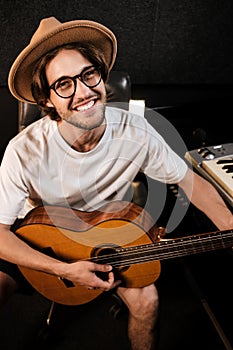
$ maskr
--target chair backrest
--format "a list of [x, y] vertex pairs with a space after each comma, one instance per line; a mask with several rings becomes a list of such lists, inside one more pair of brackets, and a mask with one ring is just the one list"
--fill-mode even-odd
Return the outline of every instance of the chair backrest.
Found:
[[[127, 72], [119, 71], [111, 71], [110, 73], [108, 82], [106, 86], [107, 94], [107, 101], [111, 103], [119, 102], [128, 103], [131, 97], [131, 82], [130, 77]], [[41, 118], [43, 115], [41, 111], [36, 104], [31, 104], [20, 101], [19, 100], [18, 107], [18, 131], [20, 131], [33, 122]]]

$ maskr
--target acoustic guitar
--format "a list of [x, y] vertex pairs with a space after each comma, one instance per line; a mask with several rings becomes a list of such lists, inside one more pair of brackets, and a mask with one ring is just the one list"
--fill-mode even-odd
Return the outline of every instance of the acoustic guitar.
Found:
[[[87, 212], [56, 206], [39, 206], [28, 213], [15, 230], [15, 234], [34, 248], [46, 254], [69, 263], [80, 260], [88, 260], [96, 263], [112, 265], [115, 273], [121, 278], [123, 286], [132, 287], [143, 287], [155, 282], [159, 277], [161, 269], [160, 261], [168, 259], [186, 256], [231, 247], [233, 243], [233, 230], [217, 231], [167, 240], [164, 235], [165, 230], [156, 226], [152, 218], [146, 210], [132, 203], [121, 201], [117, 201], [106, 205], [99, 210]], [[103, 291], [97, 290], [88, 290], [84, 287], [65, 279], [53, 275], [19, 266], [20, 270], [31, 285], [43, 296], [57, 303], [68, 305], [77, 305], [86, 303], [96, 298]]]

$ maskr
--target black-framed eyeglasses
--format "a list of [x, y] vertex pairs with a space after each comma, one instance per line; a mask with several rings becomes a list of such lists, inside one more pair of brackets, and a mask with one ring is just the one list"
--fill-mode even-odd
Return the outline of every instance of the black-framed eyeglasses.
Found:
[[101, 75], [100, 68], [96, 67], [92, 65], [92, 66], [85, 67], [81, 73], [72, 77], [68, 76], [64, 76], [58, 79], [52, 84], [48, 88], [54, 90], [57, 95], [62, 98], [69, 98], [73, 96], [75, 94], [77, 86], [77, 79], [78, 79], [85, 85], [90, 88], [94, 88], [95, 87], [100, 83], [101, 79]]

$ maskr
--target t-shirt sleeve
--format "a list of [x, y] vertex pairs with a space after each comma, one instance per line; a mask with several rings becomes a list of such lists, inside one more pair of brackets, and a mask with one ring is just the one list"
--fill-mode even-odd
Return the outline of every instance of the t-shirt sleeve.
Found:
[[17, 153], [14, 149], [10, 143], [9, 143], [5, 151], [0, 168], [0, 223], [9, 225], [13, 224], [15, 220], [19, 217], [28, 196], [28, 193], [23, 176], [22, 169], [19, 157]]
[[187, 170], [187, 165], [185, 161], [173, 150], [159, 133], [148, 123], [147, 135], [148, 149], [147, 156], [143, 165], [143, 169], [144, 173], [153, 179], [163, 182], [168, 183], [177, 183], [183, 179]]

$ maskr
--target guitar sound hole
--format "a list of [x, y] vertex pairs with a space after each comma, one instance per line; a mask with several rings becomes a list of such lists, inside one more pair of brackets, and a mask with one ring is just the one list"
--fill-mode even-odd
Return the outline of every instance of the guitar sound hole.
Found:
[[[114, 268], [114, 263], [115, 261], [119, 261], [119, 257], [116, 252], [116, 249], [120, 247], [117, 246], [112, 244], [113, 245], [102, 245], [94, 248], [92, 252], [91, 253], [91, 257], [93, 258], [97, 258], [97, 262], [96, 259], [93, 259], [94, 262], [101, 264], [110, 264], [112, 267], [113, 265], [114, 274], [118, 273], [116, 268]], [[95, 273], [98, 277], [105, 281], [108, 280], [108, 273], [100, 272], [99, 271]]]

